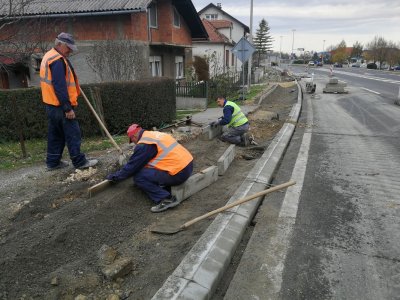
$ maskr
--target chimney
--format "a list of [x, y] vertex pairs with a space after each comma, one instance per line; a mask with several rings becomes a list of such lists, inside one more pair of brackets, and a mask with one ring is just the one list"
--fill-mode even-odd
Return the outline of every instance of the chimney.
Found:
[[222, 8], [221, 3], [217, 3], [217, 7]]

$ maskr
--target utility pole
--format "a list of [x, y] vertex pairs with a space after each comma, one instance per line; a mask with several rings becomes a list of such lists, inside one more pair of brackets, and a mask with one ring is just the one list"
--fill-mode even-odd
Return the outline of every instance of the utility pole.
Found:
[[282, 53], [282, 40], [283, 36], [280, 36], [280, 50], [279, 54], [280, 52], [279, 57], [279, 65], [281, 65]]
[[[249, 41], [252, 45], [253, 41], [252, 35], [253, 27], [253, 0], [251, 0], [250, 15], [250, 28]], [[250, 90], [251, 82], [251, 73], [252, 59], [252, 55], [250, 55], [250, 57], [248, 61], [248, 79], [247, 77], [248, 85], [247, 83], [248, 90], [247, 88], [248, 92]]]
[[321, 58], [322, 62], [323, 65], [324, 63], [324, 51], [325, 47], [324, 49], [325, 45], [325, 40], [323, 40], [323, 49]]
[[297, 29], [292, 29], [293, 34], [292, 39], [292, 53], [291, 54], [293, 58], [294, 55], [294, 33], [296, 30]]

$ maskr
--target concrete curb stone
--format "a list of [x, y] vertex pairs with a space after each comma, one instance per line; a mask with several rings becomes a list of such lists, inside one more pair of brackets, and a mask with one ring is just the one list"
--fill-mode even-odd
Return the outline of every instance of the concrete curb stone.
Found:
[[[241, 239], [248, 225], [256, 211], [261, 198], [248, 202], [218, 215], [175, 270], [151, 299], [203, 299], [209, 299], [213, 294], [220, 280], [228, 266]], [[271, 181], [273, 175], [294, 132], [295, 124], [285, 123], [270, 145], [228, 202], [232, 202], [265, 189]], [[301, 107], [302, 95], [300, 86], [297, 82], [298, 90], [298, 103], [294, 105], [290, 114], [290, 122], [297, 122]]]

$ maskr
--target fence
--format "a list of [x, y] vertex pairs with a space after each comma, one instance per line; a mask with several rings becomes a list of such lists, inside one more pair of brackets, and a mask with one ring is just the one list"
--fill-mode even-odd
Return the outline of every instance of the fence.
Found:
[[176, 84], [176, 96], [179, 97], [184, 97], [203, 98], [207, 98], [208, 86], [207, 82], [203, 81], [197, 82], [192, 82], [178, 81]]
[[241, 73], [234, 74], [225, 74], [219, 75], [214, 77], [208, 81], [193, 82], [181, 81], [176, 82], [176, 94], [177, 98], [205, 98], [209, 101], [214, 100], [217, 96], [221, 95], [226, 96], [231, 95], [240, 90], [242, 82]]

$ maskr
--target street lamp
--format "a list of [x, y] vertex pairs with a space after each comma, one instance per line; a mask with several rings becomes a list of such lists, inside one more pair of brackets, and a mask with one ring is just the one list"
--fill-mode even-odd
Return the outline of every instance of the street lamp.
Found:
[[294, 33], [296, 30], [297, 29], [292, 29], [293, 34], [292, 41], [292, 58], [294, 55]]
[[[253, 29], [253, 0], [251, 0], [250, 6], [251, 4], [250, 11], [250, 28], [249, 42], [252, 43], [253, 43], [252, 31]], [[248, 91], [250, 90], [251, 80], [251, 73], [252, 59], [252, 55], [250, 55], [248, 62], [248, 79], [247, 77], [248, 85]]]
[[280, 53], [279, 51], [280, 55], [279, 53], [280, 64], [281, 63], [282, 53], [282, 49], [281, 51], [282, 45], [282, 40], [283, 36], [280, 36]]
[[324, 64], [324, 51], [325, 47], [324, 49], [325, 45], [325, 40], [323, 40], [323, 49], [321, 57], [322, 64]]

